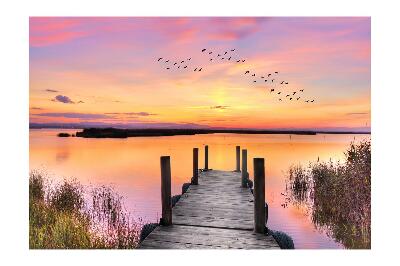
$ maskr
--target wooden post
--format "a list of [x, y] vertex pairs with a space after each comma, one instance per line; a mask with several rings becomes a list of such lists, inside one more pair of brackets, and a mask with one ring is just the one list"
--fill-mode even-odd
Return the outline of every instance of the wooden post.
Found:
[[265, 223], [266, 219], [265, 214], [265, 175], [264, 158], [254, 158], [254, 163], [253, 161], [254, 167], [254, 229], [256, 233], [265, 233]]
[[194, 185], [198, 185], [198, 148], [193, 148], [193, 173], [192, 184]]
[[247, 149], [243, 149], [242, 152], [242, 186], [243, 188], [247, 187]]
[[161, 168], [161, 193], [162, 209], [162, 213], [161, 224], [167, 226], [172, 225], [172, 214], [171, 191], [171, 173], [170, 160], [170, 156], [161, 156], [160, 160]]
[[240, 146], [236, 146], [236, 172], [240, 172]]
[[206, 170], [207, 172], [208, 168], [208, 145], [205, 145], [205, 163], [204, 170]]

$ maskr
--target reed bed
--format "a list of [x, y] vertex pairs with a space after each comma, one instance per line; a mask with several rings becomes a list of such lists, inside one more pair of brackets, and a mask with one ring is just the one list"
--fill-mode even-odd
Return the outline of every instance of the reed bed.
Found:
[[317, 228], [326, 231], [328, 235], [341, 243], [347, 248], [354, 248], [369, 249], [371, 246], [371, 143], [369, 139], [358, 143], [351, 143], [345, 153], [345, 158], [344, 162], [312, 162], [306, 167], [299, 165], [295, 165], [290, 168], [287, 175], [287, 187], [288, 199], [294, 204], [306, 206], [310, 213], [311, 219]]

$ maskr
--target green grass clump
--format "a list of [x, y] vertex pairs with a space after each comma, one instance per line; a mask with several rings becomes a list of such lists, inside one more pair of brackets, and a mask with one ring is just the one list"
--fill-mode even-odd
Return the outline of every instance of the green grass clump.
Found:
[[307, 167], [297, 166], [293, 166], [289, 169], [287, 189], [291, 199], [294, 203], [308, 206], [311, 211], [311, 217], [314, 224], [319, 228], [326, 230], [329, 236], [334, 238], [348, 248], [370, 248], [371, 244], [371, 141], [363, 141], [357, 144], [351, 143], [345, 154], [345, 160], [343, 163], [323, 162], [316, 162], [312, 163]]
[[110, 188], [106, 187], [101, 187], [92, 189], [89, 196], [85, 198], [85, 189], [75, 180], [65, 180], [61, 183], [51, 187], [40, 173], [32, 172], [29, 178], [29, 246], [33, 249], [82, 249], [105, 248], [135, 248], [138, 243], [140, 230], [140, 225], [132, 220], [123, 207], [122, 202], [122, 198]]

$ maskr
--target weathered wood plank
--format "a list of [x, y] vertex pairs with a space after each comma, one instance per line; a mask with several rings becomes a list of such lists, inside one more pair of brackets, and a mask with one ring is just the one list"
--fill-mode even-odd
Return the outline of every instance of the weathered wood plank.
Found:
[[147, 237], [145, 241], [141, 244], [141, 248], [148, 248], [171, 249], [169, 248], [179, 249], [196, 248], [200, 249], [221, 248], [226, 249], [230, 248], [241, 249], [275, 249], [279, 248], [272, 236], [268, 236], [239, 230], [234, 230], [215, 228], [209, 228], [190, 226], [184, 226], [174, 225], [169, 228], [163, 227], [157, 228], [154, 232]]

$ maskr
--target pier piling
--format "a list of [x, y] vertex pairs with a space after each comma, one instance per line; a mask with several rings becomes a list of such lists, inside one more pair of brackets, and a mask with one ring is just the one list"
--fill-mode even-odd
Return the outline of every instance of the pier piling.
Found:
[[254, 232], [259, 233], [265, 234], [265, 223], [266, 219], [265, 214], [265, 173], [264, 158], [254, 158], [253, 164], [254, 166]]
[[247, 174], [248, 176], [247, 169], [247, 149], [243, 149], [242, 152], [242, 170], [241, 174], [242, 180], [241, 178], [243, 188], [247, 187]]
[[192, 184], [194, 185], [198, 185], [198, 148], [193, 148], [193, 173]]
[[240, 172], [240, 146], [236, 146], [236, 171], [239, 172]]
[[161, 224], [167, 226], [172, 225], [172, 214], [171, 191], [171, 173], [170, 160], [170, 156], [161, 156], [160, 160], [161, 168], [161, 193], [162, 209], [162, 213]]
[[205, 145], [205, 159], [204, 170], [206, 170], [207, 172], [208, 168], [208, 145]]

